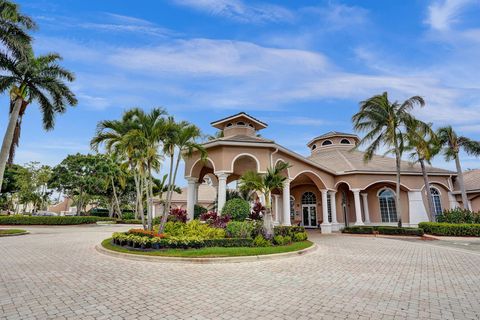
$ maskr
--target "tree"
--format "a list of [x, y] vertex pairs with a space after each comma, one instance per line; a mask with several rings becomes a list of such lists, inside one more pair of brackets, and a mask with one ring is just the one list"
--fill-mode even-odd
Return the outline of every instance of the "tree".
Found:
[[480, 154], [480, 141], [475, 141], [467, 137], [458, 135], [451, 126], [446, 126], [438, 129], [437, 133], [439, 144], [443, 149], [441, 149], [447, 161], [454, 160], [456, 165], [459, 186], [461, 191], [462, 203], [464, 208], [471, 210], [469, 205], [464, 183], [463, 173], [460, 161], [459, 152], [463, 149], [468, 155], [479, 156]]
[[[166, 204], [163, 209], [162, 219], [159, 228], [159, 234], [163, 232], [168, 215], [174, 190], [178, 170], [181, 158], [190, 158], [194, 152], [198, 152], [201, 159], [205, 160], [207, 156], [207, 152], [203, 146], [197, 142], [202, 136], [199, 128], [185, 121], [179, 123], [175, 123], [174, 119], [170, 117], [167, 124], [163, 140], [163, 150], [165, 154], [170, 160], [169, 178], [168, 185], [169, 187], [166, 195], [167, 199]], [[175, 150], [177, 150], [177, 154], [175, 156]]]
[[433, 199], [430, 187], [428, 176], [425, 165], [426, 161], [429, 165], [432, 159], [440, 150], [436, 136], [431, 128], [431, 124], [427, 124], [415, 119], [408, 125], [406, 137], [407, 143], [405, 150], [410, 152], [410, 158], [419, 163], [421, 167], [428, 203], [430, 221], [435, 221], [436, 217], [436, 213], [434, 207]]
[[416, 105], [423, 107], [425, 103], [423, 99], [418, 96], [414, 96], [406, 100], [402, 103], [389, 101], [387, 91], [382, 94], [374, 96], [360, 103], [360, 110], [352, 118], [354, 130], [367, 133], [360, 142], [358, 146], [371, 142], [366, 149], [364, 156], [364, 161], [370, 161], [378, 149], [383, 145], [392, 148], [390, 152], [394, 153], [396, 161], [396, 204], [399, 213], [398, 222], [398, 226], [402, 225], [401, 215], [402, 211], [400, 199], [401, 167], [401, 158], [404, 151], [404, 138], [407, 124], [412, 122], [413, 116], [409, 113]]
[[255, 171], [248, 171], [240, 178], [239, 185], [241, 190], [254, 190], [262, 192], [265, 196], [265, 202], [266, 213], [264, 219], [264, 224], [265, 234], [267, 238], [273, 236], [273, 227], [271, 207], [271, 192], [277, 189], [282, 189], [287, 178], [283, 173], [286, 169], [290, 168], [290, 164], [284, 162], [280, 162], [274, 167], [268, 168], [266, 174], [262, 175]]
[[36, 24], [31, 18], [21, 13], [18, 5], [10, 1], [0, 0], [0, 41], [12, 54], [18, 58], [24, 57], [31, 52], [31, 37], [28, 33], [28, 31], [36, 29]]
[[57, 54], [49, 54], [37, 57], [33, 57], [33, 53], [21, 59], [12, 57], [5, 53], [0, 52], [0, 70], [6, 71], [6, 75], [0, 75], [0, 93], [10, 90], [10, 110], [9, 119], [2, 145], [0, 153], [0, 189], [2, 182], [7, 160], [17, 144], [20, 134], [21, 119], [27, 108], [34, 100], [39, 104], [43, 117], [43, 125], [45, 130], [50, 130], [54, 128], [56, 114], [65, 112], [67, 106], [72, 106], [77, 104], [77, 100], [74, 94], [69, 88], [66, 83], [75, 80], [73, 74], [59, 65], [58, 62], [62, 58]]

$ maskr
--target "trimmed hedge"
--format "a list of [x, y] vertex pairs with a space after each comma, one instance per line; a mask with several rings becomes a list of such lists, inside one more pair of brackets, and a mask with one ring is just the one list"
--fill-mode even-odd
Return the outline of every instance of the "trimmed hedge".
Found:
[[115, 219], [102, 217], [90, 216], [35, 216], [13, 215], [7, 216], [0, 216], [0, 225], [66, 225], [89, 224], [95, 223], [98, 221], [115, 221]]
[[294, 237], [292, 236], [296, 233], [301, 233], [305, 232], [305, 228], [302, 226], [275, 226], [274, 229], [274, 234], [275, 236], [279, 235], [285, 237], [285, 236], [289, 236]]
[[227, 201], [224, 206], [222, 210], [222, 215], [228, 215], [230, 216], [232, 220], [239, 221], [243, 221], [249, 216], [250, 212], [250, 206], [249, 202], [243, 199], [238, 198], [234, 198]]
[[390, 235], [400, 235], [417, 236], [421, 236], [424, 234], [424, 230], [421, 228], [400, 227], [388, 226], [353, 226], [351, 227], [345, 228], [341, 231], [344, 233], [355, 234], [373, 234], [376, 230], [379, 234]]
[[425, 232], [425, 233], [434, 235], [443, 236], [467, 236], [480, 237], [480, 224], [458, 224], [448, 223], [426, 222], [422, 222], [418, 224]]

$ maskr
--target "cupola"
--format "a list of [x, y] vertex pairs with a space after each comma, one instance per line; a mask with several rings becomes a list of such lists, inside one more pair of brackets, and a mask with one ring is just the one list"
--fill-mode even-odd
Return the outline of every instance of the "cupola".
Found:
[[225, 137], [242, 135], [251, 136], [256, 136], [258, 131], [267, 127], [267, 124], [243, 112], [231, 116], [212, 122], [211, 125], [216, 128], [223, 131], [224, 138]]
[[319, 152], [327, 148], [352, 148], [356, 146], [360, 140], [358, 136], [354, 134], [344, 133], [333, 131], [324, 134], [319, 136], [311, 140], [307, 145], [312, 153]]

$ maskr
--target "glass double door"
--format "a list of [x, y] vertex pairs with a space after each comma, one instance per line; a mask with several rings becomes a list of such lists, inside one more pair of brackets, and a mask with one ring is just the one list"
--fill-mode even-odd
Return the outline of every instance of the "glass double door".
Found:
[[303, 219], [303, 223], [304, 227], [317, 227], [317, 220], [316, 205], [312, 204], [313, 205], [308, 205], [304, 204], [303, 206], [302, 204]]

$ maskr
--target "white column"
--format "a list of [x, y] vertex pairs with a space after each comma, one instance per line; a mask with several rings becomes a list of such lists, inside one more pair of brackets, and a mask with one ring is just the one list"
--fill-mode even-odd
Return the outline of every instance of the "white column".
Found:
[[337, 219], [337, 215], [336, 198], [336, 191], [329, 191], [330, 197], [331, 208], [332, 220], [331, 224], [336, 224], [338, 223]]
[[187, 216], [189, 220], [193, 220], [194, 216], [195, 195], [195, 184], [197, 183], [198, 179], [199, 178], [192, 177], [188, 177], [187, 179], [188, 183], [187, 194]]
[[194, 194], [195, 196], [194, 200], [194, 204], [198, 204], [198, 195], [199, 187], [200, 183], [196, 182], [198, 183], [195, 183], [194, 192], [195, 190]]
[[220, 215], [225, 204], [226, 200], [226, 193], [227, 179], [229, 175], [226, 173], [221, 172], [216, 174], [216, 175], [218, 179], [218, 197], [217, 210], [219, 215]]
[[361, 208], [360, 193], [360, 189], [352, 189], [351, 191], [353, 192], [354, 196], [355, 211], [356, 215], [356, 220], [355, 225], [364, 225], [364, 223], [362, 220]]
[[365, 217], [365, 223], [368, 224], [371, 222], [370, 219], [369, 212], [368, 199], [368, 195], [367, 193], [363, 193], [361, 194], [363, 203], [363, 209]]
[[328, 190], [321, 190], [322, 200], [322, 210], [323, 220], [321, 226], [321, 232], [325, 234], [327, 233], [331, 233], [332, 229], [332, 226], [328, 219], [328, 201], [327, 196]]
[[279, 225], [280, 223], [280, 219], [279, 214], [280, 216], [279, 205], [279, 200], [278, 202], [279, 195], [276, 194], [271, 196], [273, 196], [274, 209], [275, 218], [274, 223], [275, 225]]
[[471, 200], [468, 200], [468, 210], [472, 211], [472, 204]]
[[455, 197], [455, 195], [454, 195], [450, 192], [448, 192], [449, 203], [450, 205], [450, 209], [454, 209], [458, 207], [459, 207], [459, 203], [457, 201]]
[[428, 222], [429, 218], [427, 212], [428, 212], [425, 206], [423, 199], [421, 190], [414, 190], [408, 192], [409, 214], [409, 224], [405, 225], [416, 226], [421, 222]]
[[289, 226], [291, 225], [290, 214], [290, 179], [286, 179], [284, 183], [282, 196], [283, 200], [283, 215], [282, 224], [285, 226]]

